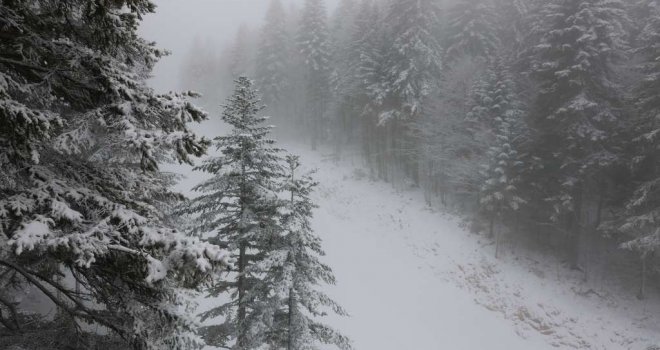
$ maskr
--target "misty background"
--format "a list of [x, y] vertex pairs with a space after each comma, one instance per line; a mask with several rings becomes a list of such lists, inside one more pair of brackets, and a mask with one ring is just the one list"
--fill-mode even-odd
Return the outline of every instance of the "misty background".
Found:
[[[270, 0], [157, 0], [153, 2], [158, 6], [155, 14], [151, 14], [146, 16], [140, 27], [140, 32], [145, 38], [156, 42], [159, 48], [169, 50], [171, 55], [160, 60], [154, 69], [150, 83], [158, 92], [165, 92], [181, 88], [181, 66], [187, 54], [192, 48], [195, 40], [214, 49], [216, 54], [220, 55], [235, 39], [238, 28], [243, 24], [258, 28], [263, 22]], [[302, 6], [304, 0], [283, 0], [282, 4], [286, 8]], [[326, 4], [329, 12], [335, 9], [338, 0], [329, 0]], [[217, 114], [220, 110], [210, 111]]]
[[190, 0], [0, 1], [0, 350], [219, 350], [305, 349], [376, 350], [527, 350], [531, 349], [660, 350], [660, 0]]

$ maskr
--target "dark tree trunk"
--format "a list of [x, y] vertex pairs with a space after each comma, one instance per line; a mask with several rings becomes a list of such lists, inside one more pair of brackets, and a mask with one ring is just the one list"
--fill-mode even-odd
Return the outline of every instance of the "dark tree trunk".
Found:
[[647, 261], [648, 257], [645, 253], [641, 258], [641, 264], [640, 268], [641, 272], [640, 281], [640, 288], [638, 292], [637, 297], [638, 299], [642, 300], [646, 298], [645, 292], [646, 286], [647, 265]]
[[578, 186], [574, 196], [575, 200], [575, 206], [573, 211], [569, 217], [569, 222], [568, 233], [570, 236], [570, 245], [569, 250], [570, 254], [569, 258], [570, 268], [576, 270], [582, 271], [580, 265], [581, 249], [581, 245], [583, 237], [581, 218], [583, 199], [582, 187]]
[[246, 307], [245, 294], [246, 290], [245, 281], [245, 276], [244, 274], [246, 266], [246, 243], [241, 243], [239, 248], [238, 269], [238, 280], [237, 284], [238, 294], [238, 308], [237, 315], [238, 333], [237, 344], [239, 349], [246, 349], [247, 343], [247, 335], [245, 331]]
[[289, 291], [288, 310], [288, 333], [287, 346], [287, 350], [296, 350], [296, 341], [294, 325], [295, 319], [294, 321], [295, 313], [295, 296], [292, 287]]

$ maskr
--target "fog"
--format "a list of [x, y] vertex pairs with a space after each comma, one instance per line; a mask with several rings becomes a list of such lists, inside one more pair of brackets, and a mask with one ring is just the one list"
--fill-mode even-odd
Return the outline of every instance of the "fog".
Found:
[[[545, 350], [558, 349], [633, 350], [660, 348], [660, 0], [649, 0], [0, 0], [0, 350], [304, 350]], [[157, 62], [152, 44], [171, 53]]]
[[[158, 47], [170, 51], [171, 55], [162, 59], [153, 71], [150, 83], [157, 91], [164, 92], [174, 90], [180, 87], [179, 74], [181, 63], [184, 56], [191, 48], [193, 41], [199, 40], [215, 47], [218, 52], [225, 48], [233, 40], [240, 25], [245, 24], [257, 26], [263, 22], [270, 0], [156, 0], [157, 9], [156, 13], [146, 16], [140, 27], [140, 34], [147, 39], [156, 42]], [[282, 2], [284, 6], [301, 6], [303, 0], [286, 0]], [[330, 0], [327, 4], [329, 9], [333, 9], [337, 1]]]

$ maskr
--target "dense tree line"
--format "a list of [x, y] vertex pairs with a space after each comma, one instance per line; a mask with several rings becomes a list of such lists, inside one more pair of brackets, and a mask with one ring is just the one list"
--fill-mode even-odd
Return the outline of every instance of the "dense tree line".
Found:
[[327, 15], [321, 0], [307, 0], [302, 9], [283, 10], [278, 0], [273, 0], [261, 37], [253, 41], [259, 52], [256, 66], [250, 72], [264, 91], [289, 91], [279, 99], [269, 99], [271, 109], [291, 112], [279, 123], [287, 130], [305, 131], [314, 148], [319, 141], [331, 145], [339, 157], [342, 151], [359, 149], [374, 178], [397, 183], [411, 183], [424, 189], [429, 203], [438, 198], [443, 205], [471, 215], [477, 229], [494, 235], [494, 231], [542, 232], [533, 236], [551, 237], [572, 269], [584, 270], [588, 260], [583, 254], [594, 240], [607, 239], [635, 253], [640, 260], [642, 282], [660, 266], [654, 254], [660, 244], [658, 217], [660, 212], [657, 119], [660, 97], [660, 65], [657, 60], [660, 31], [660, 9], [656, 1], [627, 2], [614, 0], [567, 1], [503, 0], [456, 0], [445, 2], [433, 0], [341, 0], [332, 15]]

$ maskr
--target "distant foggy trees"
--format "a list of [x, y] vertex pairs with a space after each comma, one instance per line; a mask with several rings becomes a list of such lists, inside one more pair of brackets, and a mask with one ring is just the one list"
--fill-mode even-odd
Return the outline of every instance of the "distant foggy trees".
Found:
[[[565, 252], [569, 266], [586, 272], [589, 261], [583, 254], [606, 235], [621, 247], [637, 252], [642, 259], [643, 275], [654, 273], [659, 265], [654, 255], [660, 240], [657, 225], [660, 201], [656, 118], [660, 88], [657, 58], [660, 32], [656, 1], [629, 3], [617, 1], [454, 0], [442, 4], [434, 0], [342, 1], [326, 21], [321, 0], [308, 0], [302, 9], [288, 9], [286, 30], [278, 41], [298, 43], [290, 48], [282, 44], [278, 49], [289, 50], [287, 61], [254, 67], [257, 72], [279, 66], [292, 94], [286, 99], [270, 102], [274, 108], [288, 108], [281, 124], [304, 132], [314, 143], [323, 141], [332, 147], [338, 158], [344, 150], [360, 151], [373, 177], [400, 184], [407, 182], [423, 188], [430, 204], [436, 196], [447, 207], [474, 214], [475, 228], [484, 223], [485, 231], [543, 232]], [[264, 29], [258, 50], [265, 51], [273, 33]], [[272, 26], [282, 14], [270, 11], [264, 26]], [[296, 74], [290, 62], [299, 62], [303, 74]], [[264, 92], [271, 86], [262, 79]]]
[[286, 90], [289, 86], [288, 68], [291, 43], [288, 36], [286, 19], [284, 10], [279, 0], [273, 0], [268, 10], [264, 25], [261, 30], [260, 39], [257, 53], [255, 77], [258, 82], [263, 98], [265, 104], [276, 106], [282, 103], [286, 95]]

